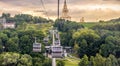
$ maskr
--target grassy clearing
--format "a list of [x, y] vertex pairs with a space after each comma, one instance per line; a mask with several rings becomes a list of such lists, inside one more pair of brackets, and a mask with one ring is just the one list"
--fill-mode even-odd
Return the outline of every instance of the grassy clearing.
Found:
[[78, 65], [80, 61], [80, 59], [71, 58], [67, 58], [63, 61], [65, 62], [65, 66], [78, 66]]
[[99, 23], [80, 23], [85, 27], [90, 28]]

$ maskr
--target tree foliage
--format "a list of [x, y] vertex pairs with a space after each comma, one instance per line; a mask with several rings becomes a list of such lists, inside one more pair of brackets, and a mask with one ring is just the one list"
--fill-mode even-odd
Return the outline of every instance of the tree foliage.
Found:
[[77, 30], [81, 28], [82, 28], [84, 27], [80, 24], [75, 22], [70, 21], [66, 21], [62, 19], [58, 20], [56, 20], [54, 26], [55, 28], [56, 26], [58, 30], [64, 32], [72, 31], [73, 30]]
[[100, 54], [96, 54], [96, 56], [95, 57], [91, 56], [90, 59], [89, 61], [89, 59], [85, 54], [84, 56], [81, 60], [79, 64], [79, 66], [119, 66], [118, 62], [114, 55], [108, 55], [110, 56], [106, 58], [101, 56]]
[[57, 62], [57, 66], [65, 66], [65, 62], [61, 61], [63, 60], [58, 60]]
[[29, 55], [26, 54], [22, 55], [20, 59], [19, 58], [18, 66], [32, 66], [32, 57]]
[[89, 65], [89, 61], [87, 55], [84, 55], [84, 56], [81, 60], [79, 64], [79, 66], [88, 66]]
[[80, 47], [78, 51], [79, 51], [79, 56], [81, 57], [85, 54], [87, 54], [89, 56], [94, 55], [94, 57], [99, 50], [99, 48], [100, 44], [98, 43], [96, 43], [100, 40], [100, 36], [98, 35], [97, 34], [94, 30], [86, 29], [82, 29], [78, 31], [73, 34], [73, 38], [78, 45], [79, 43], [79, 47]]
[[17, 65], [18, 61], [19, 57], [20, 59], [20, 54], [9, 52], [11, 53], [4, 53], [0, 54], [0, 65], [3, 66], [13, 66]]

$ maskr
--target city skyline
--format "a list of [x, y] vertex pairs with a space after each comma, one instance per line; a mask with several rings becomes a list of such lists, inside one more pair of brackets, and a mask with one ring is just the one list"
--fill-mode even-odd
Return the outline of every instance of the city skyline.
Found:
[[[73, 18], [70, 20], [79, 21], [80, 21], [80, 18], [83, 17], [85, 18], [85, 21], [93, 22], [101, 20], [108, 20], [120, 17], [120, 0], [91, 0], [93, 1], [89, 0], [67, 0], [67, 4], [69, 11], [69, 15]], [[0, 0], [0, 5], [1, 3], [0, 10], [0, 14], [5, 13], [9, 13], [13, 15], [18, 14], [22, 14], [20, 13], [26, 14], [30, 14], [34, 16], [39, 16], [46, 17], [46, 13], [42, 12], [43, 11], [44, 11], [44, 9], [41, 4], [41, 1], [39, 0]], [[48, 14], [49, 18], [54, 19], [58, 18], [57, 17], [57, 0], [43, 0], [45, 5], [46, 10]], [[60, 15], [61, 15], [62, 10], [64, 2], [64, 0], [60, 0]], [[41, 11], [41, 12], [37, 12], [37, 11]]]

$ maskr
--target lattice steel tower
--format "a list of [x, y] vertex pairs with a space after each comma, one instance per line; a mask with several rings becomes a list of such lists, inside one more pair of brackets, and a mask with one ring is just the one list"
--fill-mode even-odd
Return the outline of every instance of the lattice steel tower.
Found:
[[67, 5], [66, 0], [64, 2], [64, 6], [63, 7], [61, 19], [70, 20], [71, 20], [71, 17], [68, 15], [69, 11], [67, 7]]

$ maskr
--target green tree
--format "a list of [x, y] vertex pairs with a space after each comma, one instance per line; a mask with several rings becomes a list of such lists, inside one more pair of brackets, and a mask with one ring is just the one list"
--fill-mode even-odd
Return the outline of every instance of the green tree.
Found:
[[101, 52], [100, 52], [103, 56], [108, 57], [110, 55], [108, 54], [113, 54], [117, 56], [116, 54], [117, 50], [118, 52], [120, 47], [119, 44], [119, 38], [112, 36], [107, 36], [105, 39], [105, 44], [102, 44], [100, 48], [101, 48]]
[[77, 30], [81, 28], [84, 28], [83, 25], [82, 25], [79, 23], [70, 21], [66, 21], [62, 19], [59, 19], [55, 21], [54, 26], [55, 27], [57, 27], [59, 31], [66, 32], [73, 30]]
[[61, 32], [60, 36], [61, 40], [61, 45], [64, 46], [74, 46], [74, 42], [70, 42], [72, 41], [72, 33], [74, 32], [70, 31], [68, 32]]
[[0, 53], [4, 52], [3, 51], [3, 49], [2, 40], [0, 38]]
[[75, 55], [79, 55], [78, 54], [79, 47], [78, 44], [74, 44], [74, 49], [75, 53], [74, 51]]
[[65, 66], [65, 64], [62, 60], [58, 60], [57, 62], [57, 66]]
[[105, 66], [112, 66], [112, 60], [108, 57], [105, 62]]
[[18, 52], [19, 51], [18, 42], [18, 38], [16, 37], [12, 38], [9, 38], [9, 39], [6, 44], [7, 48], [6, 46], [7, 51], [12, 52]]
[[8, 13], [2, 13], [2, 17], [5, 18], [9, 18], [10, 16], [10, 14]]
[[80, 46], [78, 50], [78, 53], [82, 53], [78, 55], [82, 56], [81, 57], [85, 54], [87, 53], [87, 49], [86, 49], [88, 46], [87, 41], [84, 39], [83, 39]]
[[79, 56], [82, 57], [83, 57], [84, 53], [85, 54], [90, 57], [90, 56], [94, 56], [97, 55], [95, 54], [99, 52], [99, 46], [102, 44], [99, 43], [100, 37], [94, 30], [88, 29], [84, 28], [86, 29], [81, 29], [76, 32], [73, 34], [73, 39], [77, 42], [75, 43], [79, 44], [80, 48], [79, 49]]
[[111, 55], [110, 53], [109, 57], [111, 60], [111, 66], [119, 66], [118, 62], [114, 55]]
[[0, 56], [0, 62], [1, 60], [0, 65], [3, 66], [16, 66], [19, 58], [20, 58], [20, 54], [9, 52], [5, 53], [2, 53]]
[[89, 64], [89, 63], [87, 55], [84, 55], [84, 56], [81, 60], [79, 64], [79, 66], [88, 66]]
[[50, 59], [46, 59], [43, 64], [42, 66], [52, 66], [52, 61]]
[[20, 59], [19, 58], [18, 66], [32, 66], [32, 57], [29, 55], [26, 54], [22, 55]]
[[2, 44], [1, 42], [1, 47], [2, 49], [4, 45], [4, 48], [5, 46], [4, 51], [6, 51], [6, 47], [8, 47], [6, 45], [8, 38], [7, 34], [5, 34], [1, 32], [0, 33], [0, 37]]
[[[19, 44], [20, 50], [22, 54], [27, 54], [25, 53], [30, 54], [32, 51], [32, 47], [34, 42], [34, 38], [37, 37], [37, 42], [41, 43], [44, 37], [44, 35], [42, 31], [32, 30], [25, 30], [27, 31], [22, 31], [18, 32], [19, 42]], [[43, 52], [43, 51], [42, 50], [42, 52]]]
[[0, 39], [1, 39], [3, 44], [5, 44], [8, 39], [8, 38], [7, 34], [2, 33], [1, 31], [0, 33]]
[[36, 66], [42, 66], [43, 63], [41, 58], [39, 57], [34, 57], [33, 60], [33, 65]]
[[95, 66], [104, 66], [105, 65], [105, 61], [106, 59], [99, 54], [96, 54], [96, 57], [94, 58], [95, 64]]
[[95, 63], [96, 62], [94, 57], [92, 56], [91, 55], [90, 60], [89, 66], [96, 66]]
[[118, 62], [119, 66], [120, 66], [120, 58], [118, 58]]

